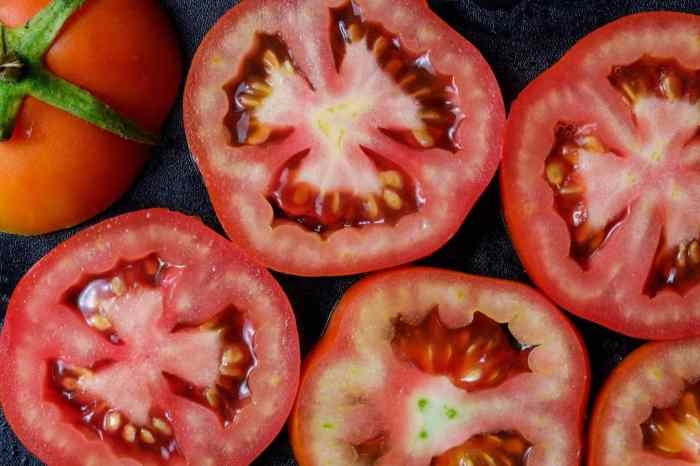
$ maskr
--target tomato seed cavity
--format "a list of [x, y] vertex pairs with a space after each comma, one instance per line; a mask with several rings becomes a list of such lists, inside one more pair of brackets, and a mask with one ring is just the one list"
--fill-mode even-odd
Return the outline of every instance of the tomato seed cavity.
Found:
[[80, 420], [103, 440], [108, 440], [122, 448], [128, 450], [138, 449], [158, 455], [165, 461], [169, 460], [173, 455], [178, 454], [176, 441], [173, 434], [170, 415], [162, 409], [151, 409], [150, 425], [139, 425], [133, 422], [121, 412], [111, 407], [104, 401], [81, 390], [81, 382], [88, 378], [93, 377], [96, 372], [110, 364], [109, 362], [98, 363], [90, 369], [71, 365], [60, 359], [51, 362], [52, 387], [80, 413]]
[[700, 441], [700, 410], [699, 406], [700, 384], [688, 385], [677, 402], [674, 406], [664, 408], [655, 408], [650, 416], [641, 426], [643, 434], [645, 449], [665, 458], [674, 459], [695, 463], [700, 462], [700, 453], [697, 446]]
[[[224, 342], [217, 380], [213, 385], [206, 387], [195, 386], [173, 374], [163, 373], [172, 391], [178, 395], [189, 399], [216, 412], [224, 426], [228, 426], [234, 419], [244, 404], [249, 401], [251, 394], [248, 383], [250, 375], [257, 365], [257, 361], [253, 348], [255, 332], [251, 322], [246, 319], [243, 313], [234, 308], [230, 308], [211, 320], [197, 327], [204, 331], [216, 331]], [[177, 330], [187, 329], [183, 326]]]
[[532, 348], [519, 346], [508, 329], [478, 311], [469, 325], [454, 329], [447, 328], [443, 323], [435, 307], [424, 320], [416, 325], [409, 324], [398, 320], [395, 324], [395, 334], [392, 341], [393, 350], [399, 357], [412, 363], [422, 371], [432, 374], [447, 375], [454, 385], [470, 392], [496, 387], [515, 375], [530, 371], [527, 361]]
[[295, 65], [288, 48], [280, 36], [262, 33], [257, 33], [254, 47], [244, 61], [240, 75], [224, 86], [229, 102], [229, 110], [223, 122], [231, 135], [230, 142], [231, 146], [259, 145], [269, 141], [282, 140], [292, 132], [291, 128], [279, 127], [275, 128], [258, 120], [254, 112], [273, 91], [270, 77], [272, 73], [279, 72], [291, 75], [296, 74], [303, 76], [301, 72]]
[[455, 447], [432, 459], [430, 466], [525, 466], [533, 445], [517, 432], [499, 432], [488, 434], [481, 434], [474, 436], [459, 446]]
[[700, 96], [700, 76], [698, 71], [686, 69], [675, 59], [660, 59], [645, 55], [633, 63], [623, 66], [615, 66], [608, 78], [610, 83], [620, 92], [627, 103], [633, 107], [642, 98], [650, 96], [671, 100], [687, 99], [690, 103], [695, 104]]
[[386, 434], [381, 434], [359, 444], [353, 445], [353, 447], [362, 464], [366, 464], [371, 465], [376, 463], [379, 458], [386, 452]]
[[565, 221], [569, 230], [571, 239], [570, 256], [580, 264], [584, 269], [588, 268], [591, 256], [603, 247], [605, 243], [622, 224], [629, 214], [630, 207], [625, 208], [602, 228], [595, 228], [588, 222], [588, 210], [585, 200], [586, 185], [584, 181], [577, 171], [579, 162], [579, 151], [585, 151], [592, 154], [606, 154], [611, 153], [594, 133], [595, 125], [578, 125], [568, 122], [560, 122], [555, 129], [555, 143], [545, 162], [544, 177], [553, 191], [555, 208], [559, 214]]
[[394, 225], [404, 216], [418, 211], [425, 201], [418, 184], [397, 165], [363, 146], [363, 150], [377, 168], [382, 186], [381, 191], [363, 195], [347, 192], [320, 193], [317, 187], [302, 181], [298, 181], [299, 167], [308, 151], [303, 152], [292, 158], [284, 167], [269, 199], [270, 203], [275, 207], [276, 218], [282, 221], [291, 220], [300, 224], [313, 231], [323, 234], [347, 227], [360, 227], [373, 224], [385, 224]]
[[693, 238], [686, 240], [675, 246], [667, 244], [665, 239], [662, 235], [649, 278], [645, 286], [645, 293], [652, 298], [660, 291], [667, 288], [684, 295], [700, 281], [700, 238]]
[[381, 68], [391, 76], [404, 93], [414, 98], [421, 105], [420, 116], [423, 123], [422, 127], [409, 129], [395, 128], [380, 128], [386, 135], [401, 143], [420, 149], [439, 148], [456, 153], [461, 148], [456, 139], [457, 131], [465, 116], [459, 106], [459, 92], [452, 77], [437, 73], [430, 60], [429, 53], [415, 54], [402, 47], [399, 37], [393, 34], [378, 23], [366, 21], [359, 6], [355, 2], [351, 1], [338, 8], [331, 8], [331, 44], [334, 54], [336, 69], [340, 71], [347, 45], [365, 41], [367, 48], [375, 57]]

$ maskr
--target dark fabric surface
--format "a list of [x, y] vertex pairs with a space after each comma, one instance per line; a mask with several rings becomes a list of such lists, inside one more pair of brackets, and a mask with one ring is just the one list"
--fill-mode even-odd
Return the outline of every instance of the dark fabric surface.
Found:
[[[495, 70], [507, 105], [526, 84], [554, 62], [583, 35], [614, 19], [636, 11], [665, 9], [700, 13], [700, 3], [695, 0], [658, 1], [607, 0], [431, 0], [430, 4], [436, 12], [480, 49]], [[218, 231], [222, 230], [215, 217], [204, 186], [188, 151], [183, 131], [181, 105], [179, 100], [165, 128], [163, 142], [156, 150], [144, 173], [122, 200], [89, 224], [126, 212], [149, 207], [166, 207], [202, 217], [206, 223]], [[497, 185], [493, 182], [454, 239], [446, 247], [420, 263], [489, 276], [529, 282], [509, 241], [503, 221]], [[304, 354], [317, 342], [336, 299], [359, 277], [307, 279], [277, 274], [297, 313]], [[40, 258], [62, 241], [83, 227], [34, 238], [22, 238], [0, 234], [0, 313], [3, 317], [11, 292], [22, 275]], [[163, 0], [178, 30], [187, 63], [206, 32], [222, 14], [235, 4], [235, 0]], [[639, 343], [582, 320], [573, 318], [583, 335], [590, 352], [593, 378], [593, 397], [614, 366]], [[42, 465], [21, 446], [4, 419], [0, 416], [0, 465]], [[284, 431], [254, 464], [260, 466], [296, 465]]]

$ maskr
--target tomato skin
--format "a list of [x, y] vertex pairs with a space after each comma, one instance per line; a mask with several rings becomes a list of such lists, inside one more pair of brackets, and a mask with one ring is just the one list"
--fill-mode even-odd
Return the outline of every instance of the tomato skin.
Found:
[[[108, 133], [70, 115], [28, 97], [19, 115], [13, 137], [0, 145], [0, 230], [22, 234], [39, 234], [75, 225], [99, 213], [124, 194], [140, 171], [149, 154], [149, 148]], [[182, 65], [177, 40], [169, 18], [156, 0], [88, 0], [80, 11], [71, 18], [45, 57], [48, 68], [59, 76], [84, 88], [121, 113], [151, 131], [158, 131], [176, 98], [182, 73]], [[13, 0], [0, 6], [0, 21], [12, 27], [22, 24], [48, 4], [48, 0]]]
[[[381, 296], [408, 283], [418, 289], [424, 287], [429, 288], [428, 284], [439, 283], [447, 289], [449, 285], [468, 284], [475, 290], [475, 295], [484, 292], [494, 296], [500, 293], [518, 295], [517, 299], [530, 302], [532, 306], [544, 306], [556, 316], [556, 329], [548, 329], [555, 333], [561, 332], [571, 339], [571, 347], [575, 348], [573, 359], [569, 362], [582, 382], [567, 387], [565, 392], [575, 398], [568, 412], [577, 424], [577, 439], [571, 440], [581, 446], [584, 442], [583, 422], [586, 416], [589, 392], [590, 366], [584, 343], [576, 328], [557, 310], [555, 306], [534, 289], [508, 281], [487, 278], [427, 267], [402, 267], [372, 274], [350, 288], [336, 306], [326, 329], [321, 339], [304, 360], [298, 396], [288, 424], [290, 440], [297, 462], [303, 466], [313, 466], [319, 464], [313, 459], [312, 448], [315, 440], [308, 435], [308, 416], [313, 413], [313, 400], [304, 399], [308, 390], [313, 387], [325, 368], [346, 357], [351, 360], [356, 351], [347, 340], [357, 322], [357, 316], [363, 306], [371, 307], [372, 296]], [[412, 389], [412, 381], [401, 385], [392, 384], [396, 396]], [[384, 348], [373, 348], [377, 355], [383, 353]], [[401, 422], [410, 423], [408, 419], [403, 418]], [[403, 417], [398, 412], [393, 415]]]
[[[430, 50], [431, 58], [440, 57], [446, 49], [459, 56], [450, 62], [466, 62], [468, 66], [454, 66], [447, 74], [463, 74], [455, 77], [464, 101], [459, 103], [468, 114], [476, 107], [481, 113], [478, 118], [470, 114], [458, 130], [463, 149], [455, 153], [440, 154], [446, 162], [435, 162], [447, 174], [428, 181], [421, 179], [428, 201], [420, 213], [390, 228], [385, 225], [342, 229], [323, 239], [307, 230], [286, 233], [290, 225], [273, 226], [273, 209], [266, 199], [266, 191], [279, 167], [287, 149], [310, 146], [308, 135], [293, 134], [288, 140], [255, 148], [244, 147], [240, 152], [229, 145], [229, 136], [219, 124], [228, 111], [223, 85], [233, 78], [242, 55], [233, 54], [227, 44], [242, 18], [266, 17], [260, 10], [289, 11], [316, 10], [317, 4], [303, 0], [283, 1], [275, 0], [256, 1], [248, 0], [240, 3], [219, 21], [206, 36], [194, 58], [187, 80], [184, 98], [184, 117], [188, 143], [201, 171], [218, 217], [231, 240], [245, 249], [261, 263], [277, 271], [302, 276], [338, 276], [385, 269], [425, 257], [440, 248], [456, 233], [469, 212], [496, 172], [501, 155], [503, 126], [505, 118], [502, 97], [491, 68], [475, 47], [447, 25], [421, 0], [404, 0], [391, 6], [373, 2], [355, 2], [367, 12], [367, 19], [381, 23], [400, 36], [408, 48], [419, 53]], [[326, 80], [331, 94], [341, 88], [330, 49], [323, 47], [319, 57], [295, 56], [295, 60], [310, 68], [320, 62], [318, 73]], [[294, 51], [302, 50], [303, 41], [326, 41], [328, 36], [326, 17], [314, 13], [308, 37], [296, 31], [281, 31]], [[402, 154], [402, 147], [391, 145], [403, 168], [410, 168], [414, 178], [421, 178], [427, 170], [424, 154]], [[470, 136], [470, 118], [481, 120], [484, 148]], [[437, 178], [445, 179], [456, 173], [466, 179], [448, 188], [438, 186]], [[474, 82], [472, 74], [478, 76], [480, 103], [474, 106], [469, 91]], [[252, 29], [274, 33], [274, 24], [241, 25], [247, 33]], [[419, 23], [413, 26], [390, 17], [395, 12], [410, 15], [407, 21]], [[322, 8], [336, 7], [345, 2], [325, 1]], [[237, 42], [239, 48], [250, 42], [250, 37], [242, 37]], [[478, 154], [479, 163], [470, 160], [470, 150]], [[430, 31], [422, 36], [416, 36], [416, 29]]]
[[[205, 444], [205, 454], [193, 448], [199, 456], [186, 459], [178, 455], [168, 463], [177, 466], [187, 464], [225, 464], [233, 466], [247, 466], [269, 445], [283, 427], [296, 395], [300, 365], [299, 341], [293, 311], [283, 291], [271, 275], [197, 219], [163, 209], [150, 209], [120, 216], [91, 227], [63, 243], [32, 267], [18, 285], [11, 298], [0, 338], [0, 353], [6, 356], [0, 367], [0, 401], [6, 418], [19, 438], [29, 450], [48, 464], [59, 466], [101, 466], [123, 464], [125, 456], [114, 453], [109, 446], [70, 425], [72, 417], [62, 417], [63, 405], [47, 386], [46, 359], [67, 357], [82, 365], [85, 355], [72, 354], [74, 349], [44, 341], [40, 330], [32, 325], [27, 306], [50, 288], [54, 291], [82, 281], [81, 274], [93, 275], [113, 268], [119, 260], [140, 258], [158, 248], [158, 255], [179, 257], [188, 269], [212, 270], [217, 264], [196, 264], [197, 250], [217, 261], [221, 270], [249, 280], [237, 297], [231, 291], [211, 292], [193, 306], [187, 304], [191, 317], [183, 318], [183, 324], [200, 314], [232, 305], [249, 310], [256, 329], [257, 370], [261, 370], [261, 381], [251, 384], [253, 397], [259, 394], [255, 404], [245, 404], [239, 413], [245, 420], [227, 430], [215, 424], [206, 425], [206, 435], [216, 440]], [[167, 396], [159, 401], [173, 403], [175, 432], [203, 433], [203, 425], [183, 425], [185, 414], [178, 414], [177, 408], [189, 405], [190, 401]], [[26, 407], [23, 403], [44, 407], [57, 422], [37, 425], [40, 419], [33, 418], [34, 424], [26, 417]], [[261, 306], [253, 303], [261, 296], [275, 315], [275, 322], [260, 321], [271, 316], [254, 315]], [[20, 375], [24, 363], [20, 359], [30, 353], [39, 360], [32, 361], [31, 381]], [[57, 341], [71, 322], [62, 321], [39, 326], [51, 333], [57, 330]], [[164, 299], [174, 308], [180, 307], [176, 298], [186, 285], [171, 287]], [[258, 424], [255, 437], [245, 442], [236, 436], [249, 424]], [[263, 386], [271, 371], [284, 376], [281, 384], [271, 389]], [[275, 402], [273, 413], [260, 413], [254, 405], [263, 406], [267, 400]], [[47, 299], [59, 309], [66, 310], [60, 296]], [[113, 356], [123, 355], [122, 348], [109, 348]], [[278, 353], [274, 362], [264, 362], [273, 351]], [[135, 460], [134, 464], [162, 464], [157, 462]], [[267, 326], [278, 329], [280, 334], [267, 333]], [[274, 394], [274, 400], [261, 397], [263, 393]], [[178, 445], [189, 442], [190, 438], [179, 438]], [[158, 236], [148, 232], [154, 228], [161, 229]], [[34, 340], [35, 345], [25, 346], [27, 338]], [[105, 347], [98, 345], [94, 352], [103, 352]], [[251, 285], [257, 288], [255, 295], [249, 293]], [[224, 449], [218, 447], [227, 445], [236, 447]], [[195, 285], [200, 291], [205, 284]], [[51, 443], [60, 436], [61, 442]]]
[[[527, 86], [513, 103], [506, 128], [500, 184], [506, 222], [516, 251], [528, 274], [541, 290], [566, 310], [617, 332], [640, 339], [665, 340], [697, 336], [697, 314], [691, 311], [698, 306], [697, 288], [683, 296], [665, 291], [651, 298], [644, 291], [658, 239], [647, 231], [641, 233], [650, 246], [636, 251], [628, 250], [627, 246], [634, 243], [632, 235], [612, 234], [600, 251], [599, 263], [586, 268], [576, 263], [568, 251], [571, 243], [565, 220], [554, 210], [552, 194], [543, 172], [533, 176], [534, 166], [544, 161], [554, 144], [554, 125], [559, 120], [597, 124], [601, 140], [614, 149], [621, 147], [631, 153], [619, 131], [601, 117], [605, 112], [615, 115], [617, 124], [631, 114], [629, 106], [607, 80], [613, 66], [631, 64], [645, 54], [662, 59], [675, 58], [683, 66], [695, 69], [700, 63], [683, 41], [657, 40], [658, 45], [648, 46], [655, 34], [674, 34], [694, 40], [691, 34], [700, 29], [700, 18], [696, 15], [674, 12], [645, 12], [624, 17], [601, 27], [582, 38], [557, 62]], [[663, 225], [662, 208], [651, 209], [648, 230], [658, 233]], [[599, 89], [584, 96], [577, 86]], [[641, 210], [631, 204], [632, 217]], [[627, 217], [618, 231], [623, 231], [629, 222]], [[606, 255], [605, 247], [620, 253]], [[620, 57], [611, 56], [611, 44]], [[567, 110], [562, 110], [564, 101], [571, 104]], [[657, 180], [646, 180], [651, 189]], [[629, 37], [627, 43], [621, 44], [623, 36]]]

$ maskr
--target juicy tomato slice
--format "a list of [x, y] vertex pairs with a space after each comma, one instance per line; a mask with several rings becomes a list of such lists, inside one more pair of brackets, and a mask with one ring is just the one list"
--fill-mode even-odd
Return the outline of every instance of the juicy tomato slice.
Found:
[[296, 458], [302, 466], [359, 465], [394, 466], [574, 466], [580, 463], [583, 418], [588, 394], [589, 372], [586, 352], [575, 329], [551, 303], [533, 289], [518, 284], [429, 268], [405, 268], [373, 275], [353, 286], [338, 304], [323, 338], [305, 362], [299, 394], [290, 421], [290, 436]]
[[651, 339], [670, 339], [699, 333], [700, 307], [700, 210], [700, 146], [698, 138], [700, 83], [700, 56], [697, 52], [700, 23], [699, 16], [677, 13], [643, 13], [622, 18], [586, 36], [566, 54], [562, 60], [530, 84], [514, 103], [507, 127], [502, 176], [502, 190], [506, 216], [515, 246], [530, 276], [553, 300], [572, 312], [627, 335]]
[[[27, 234], [45, 233], [74, 225], [99, 213], [126, 192], [148, 157], [148, 148], [106, 132], [62, 111], [31, 98], [26, 98], [19, 114], [12, 138], [0, 144], [0, 231]], [[169, 19], [157, 0], [87, 0], [67, 23], [45, 57], [46, 66], [55, 74], [91, 92], [101, 100], [150, 131], [158, 131], [177, 96], [182, 74], [181, 58], [175, 33]], [[0, 22], [11, 27], [21, 26], [48, 4], [50, 0], [4, 0], [0, 6]]]
[[246, 0], [226, 14], [207, 36], [195, 56], [185, 93], [185, 121], [189, 144], [202, 171], [217, 214], [232, 240], [251, 252], [261, 263], [283, 272], [311, 276], [357, 273], [393, 266], [426, 256], [444, 244], [455, 232], [496, 171], [500, 158], [504, 110], [499, 88], [487, 63], [473, 46], [431, 12], [424, 0], [292, 0]]
[[77, 235], [46, 256], [21, 280], [10, 302], [0, 342], [3, 361], [0, 367], [0, 397], [5, 415], [21, 441], [42, 460], [51, 465], [201, 465], [247, 465], [277, 436], [291, 410], [299, 377], [300, 355], [294, 315], [286, 297], [272, 276], [194, 218], [163, 210], [147, 210], [111, 219]]
[[646, 344], [627, 357], [610, 376], [597, 400], [591, 422], [591, 432], [589, 438], [589, 466], [631, 466], [635, 465], [666, 466], [700, 464], [700, 453], [697, 446], [700, 440], [700, 339], [691, 339]]

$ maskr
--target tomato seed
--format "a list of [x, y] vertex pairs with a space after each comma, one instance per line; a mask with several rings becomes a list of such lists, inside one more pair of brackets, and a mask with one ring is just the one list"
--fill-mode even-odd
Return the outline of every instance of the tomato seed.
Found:
[[617, 66], [607, 78], [613, 86], [620, 91], [627, 102], [633, 106], [640, 98], [652, 96], [673, 101], [686, 98], [693, 104], [697, 101], [700, 89], [700, 78], [696, 71], [684, 68], [676, 59], [661, 59], [648, 56], [644, 56], [635, 62], [625, 66]]
[[105, 431], [113, 433], [118, 431], [121, 427], [122, 421], [122, 417], [119, 411], [114, 410], [110, 410], [105, 416], [103, 420], [103, 428]]
[[134, 443], [136, 439], [136, 429], [133, 425], [129, 424], [127, 424], [122, 431], [122, 437], [126, 442], [130, 443]]
[[468, 391], [476, 391], [497, 386], [508, 378], [529, 370], [527, 359], [530, 353], [530, 348], [518, 348], [514, 346], [507, 330], [494, 321], [480, 313], [475, 313], [472, 323], [462, 328], [452, 329], [446, 327], [441, 321], [438, 311], [434, 308], [421, 323], [413, 325], [398, 321], [394, 324], [395, 334], [392, 340], [392, 348], [399, 358], [410, 362], [420, 370], [428, 373], [446, 375], [454, 385]]
[[533, 446], [522, 435], [516, 432], [500, 432], [493, 434], [479, 434], [472, 437], [463, 443], [432, 459], [431, 466], [525, 466]]

